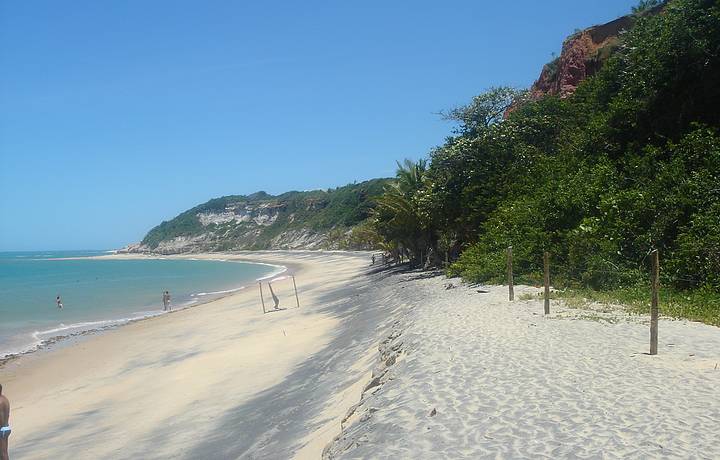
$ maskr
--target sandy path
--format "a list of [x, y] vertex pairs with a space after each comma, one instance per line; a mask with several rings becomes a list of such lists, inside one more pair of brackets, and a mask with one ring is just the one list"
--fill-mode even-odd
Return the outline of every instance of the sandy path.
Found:
[[[540, 301], [507, 302], [505, 287], [485, 287], [486, 294], [465, 286], [444, 290], [447, 279], [405, 274], [377, 286], [378, 296], [405, 309], [394, 331], [383, 346], [383, 363], [376, 368], [377, 385], [365, 392], [361, 406], [346, 423], [344, 433], [325, 454], [327, 458], [720, 458], [720, 329], [695, 323], [661, 320], [659, 356], [648, 356], [648, 318], [613, 316], [613, 322], [582, 319], [595, 316], [553, 305], [553, 314], [545, 319]], [[515, 296], [535, 290], [523, 287]]]
[[[336, 420], [359, 395], [360, 389], [353, 386], [368, 371], [361, 366], [352, 368], [352, 364], [372, 345], [379, 316], [357, 315], [357, 296], [368, 287], [364, 273], [368, 256], [328, 253], [263, 252], [242, 254], [255, 260], [295, 265], [303, 308], [262, 315], [254, 288], [208, 304], [136, 323], [53, 350], [32, 354], [6, 364], [0, 371], [0, 381], [13, 404], [11, 454], [15, 459], [180, 458], [285, 458], [299, 454], [317, 458], [322, 447], [335, 435]], [[306, 383], [324, 381], [329, 391], [316, 391]], [[328, 350], [330, 344], [341, 345], [344, 340], [347, 350]], [[339, 353], [333, 364], [326, 361]], [[323, 362], [313, 359], [322, 354]]]

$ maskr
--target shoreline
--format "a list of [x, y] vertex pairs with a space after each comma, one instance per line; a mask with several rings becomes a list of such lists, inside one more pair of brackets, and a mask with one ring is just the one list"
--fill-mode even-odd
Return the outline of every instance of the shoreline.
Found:
[[[377, 325], [384, 317], [375, 310], [364, 309], [357, 296], [369, 288], [369, 256], [364, 253], [333, 253], [310, 251], [276, 251], [227, 254], [239, 260], [281, 263], [297, 275], [302, 308], [262, 315], [257, 292], [246, 289], [197, 306], [146, 319], [50, 347], [39, 353], [24, 354], [0, 367], [0, 380], [13, 404], [13, 436], [10, 454], [24, 458], [62, 458], [67, 448], [82, 453], [74, 458], [198, 458], [201, 452], [217, 451], [232, 457], [254, 452], [275, 452], [281, 457], [317, 458], [324, 447], [339, 430], [339, 419], [359, 395], [357, 386], [365, 377], [367, 367], [353, 367], [362, 354], [376, 347]], [[282, 304], [289, 301], [290, 284], [279, 281], [275, 287]], [[198, 423], [191, 427], [181, 421], [190, 416]], [[284, 410], [278, 399], [289, 398]], [[313, 386], [318, 380], [325, 382], [322, 388]], [[278, 434], [273, 426], [287, 427]], [[208, 445], [204, 442], [227, 434]], [[329, 361], [336, 367], [331, 372], [327, 367]], [[341, 351], [330, 344], [342, 343]], [[265, 395], [278, 394], [267, 401]], [[128, 417], [136, 421], [128, 427]], [[188, 402], [202, 402], [189, 407]]]
[[[80, 340], [84, 337], [96, 335], [113, 330], [138, 322], [160, 317], [175, 312], [193, 308], [227, 297], [250, 287], [249, 283], [223, 291], [190, 293], [176, 308], [169, 311], [159, 310], [152, 314], [148, 311], [135, 317], [106, 318], [88, 322], [105, 325], [83, 329], [83, 323], [73, 323], [64, 327], [69, 330], [80, 329], [73, 332], [51, 336], [43, 339], [37, 339], [20, 351], [11, 352], [0, 355], [0, 369], [9, 362], [29, 354], [42, 352], [56, 345], [62, 346], [63, 342]], [[185, 260], [202, 260], [233, 263], [239, 262], [270, 267], [277, 269], [253, 281], [260, 281], [275, 277], [284, 273], [293, 273], [287, 266], [254, 261], [246, 258], [238, 259], [231, 253], [216, 253], [184, 254], [169, 256], [164, 256], [125, 254], [117, 254], [113, 253], [89, 256], [37, 259], [50, 261], [75, 260], [170, 260], [174, 259]], [[50, 331], [36, 331], [30, 335], [43, 335]], [[225, 255], [221, 258], [213, 257], [215, 255]]]
[[109, 331], [116, 330], [125, 326], [136, 323], [149, 320], [194, 308], [203, 306], [212, 302], [221, 300], [247, 288], [249, 286], [242, 286], [234, 290], [230, 293], [193, 303], [168, 311], [160, 311], [154, 315], [140, 316], [136, 318], [114, 320], [110, 319], [104, 321], [124, 321], [115, 324], [74, 332], [69, 334], [53, 336], [43, 340], [32, 348], [24, 351], [8, 354], [0, 358], [0, 370], [8, 363], [27, 355], [49, 351], [52, 347], [57, 346], [62, 347], [66, 342], [75, 343], [85, 337], [99, 335]]

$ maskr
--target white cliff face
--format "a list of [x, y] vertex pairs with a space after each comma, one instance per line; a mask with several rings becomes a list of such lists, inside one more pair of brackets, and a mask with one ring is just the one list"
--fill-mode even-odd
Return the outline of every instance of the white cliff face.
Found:
[[[335, 249], [328, 241], [327, 233], [314, 231], [307, 228], [287, 230], [278, 234], [268, 241], [261, 242], [263, 231], [275, 223], [286, 208], [286, 204], [268, 203], [251, 204], [244, 202], [229, 203], [222, 211], [196, 213], [199, 223], [206, 229], [202, 233], [191, 236], [180, 236], [161, 241], [155, 249], [142, 244], [133, 244], [118, 251], [123, 252], [143, 253], [148, 252], [167, 254], [224, 250], [239, 250], [256, 248], [258, 244], [269, 249], [318, 249], [322, 248]], [[292, 223], [296, 215], [292, 214], [287, 219]], [[314, 204], [313, 210], [319, 205]]]
[[205, 233], [194, 237], [180, 236], [167, 240], [161, 241], [157, 247], [153, 249], [141, 243], [133, 243], [117, 251], [119, 253], [144, 253], [173, 254], [189, 252], [201, 252], [205, 250], [208, 242], [212, 240], [214, 235], [210, 233]]
[[231, 212], [225, 212], [221, 213], [198, 213], [197, 216], [203, 226], [206, 226], [214, 224], [222, 224], [234, 221], [239, 222], [243, 221], [240, 217]]
[[268, 226], [273, 224], [277, 219], [279, 212], [283, 209], [282, 205], [263, 204], [259, 205], [237, 204], [229, 205], [223, 212], [214, 212], [198, 213], [197, 216], [203, 226], [226, 224], [231, 222], [240, 223], [248, 223], [252, 222], [261, 226]]
[[298, 230], [292, 230], [282, 233], [271, 240], [271, 246], [274, 247], [286, 249], [319, 249], [324, 248], [327, 241], [327, 237], [326, 235], [313, 232], [308, 229], [302, 229]]
[[[213, 199], [180, 214], [171, 220], [163, 222], [148, 232], [142, 243], [129, 245], [118, 252], [173, 254], [181, 253], [227, 251], [261, 249], [336, 249], [347, 248], [354, 243], [348, 232], [355, 224], [355, 206], [370, 204], [365, 185], [347, 185], [352, 193], [345, 189], [339, 193], [344, 194], [340, 200], [333, 199], [332, 194], [338, 190], [298, 192], [288, 192], [282, 195], [274, 196], [261, 192], [246, 196], [236, 195]], [[377, 193], [383, 185], [379, 183], [372, 183]], [[330, 221], [337, 217], [337, 223]]]
[[[212, 232], [207, 232], [193, 237], [181, 236], [167, 240], [161, 241], [157, 247], [153, 249], [140, 243], [131, 244], [117, 251], [119, 253], [144, 253], [171, 254], [201, 252], [220, 250], [242, 250], [255, 248], [254, 244], [261, 233], [259, 227], [247, 229], [236, 241], [236, 245], [218, 247], [220, 243], [227, 237], [228, 230], [219, 234]], [[296, 229], [283, 232], [273, 238], [266, 249], [340, 249], [336, 244], [329, 244], [327, 233], [315, 232], [309, 229]]]
[[204, 247], [204, 243], [210, 239], [211, 235], [207, 233], [192, 237], [179, 236], [172, 239], [161, 242], [155, 250], [157, 252], [165, 254], [169, 254], [183, 252], [201, 251]]

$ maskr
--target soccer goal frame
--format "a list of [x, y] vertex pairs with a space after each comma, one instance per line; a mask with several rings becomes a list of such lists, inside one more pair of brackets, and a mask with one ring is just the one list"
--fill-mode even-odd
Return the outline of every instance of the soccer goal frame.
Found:
[[[299, 309], [300, 305], [295, 275], [278, 276], [268, 280], [258, 280], [258, 282], [260, 293], [260, 297], [263, 314], [291, 309]], [[282, 307], [277, 296], [275, 294], [272, 288], [272, 283], [286, 280], [291, 278], [296, 304], [294, 307]], [[266, 308], [263, 286], [263, 282], [267, 284], [270, 293], [275, 304], [275, 308]]]

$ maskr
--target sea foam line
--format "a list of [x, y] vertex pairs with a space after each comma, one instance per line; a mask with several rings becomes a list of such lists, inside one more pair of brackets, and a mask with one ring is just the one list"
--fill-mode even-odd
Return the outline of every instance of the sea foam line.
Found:
[[114, 319], [72, 323], [68, 325], [62, 323], [57, 327], [45, 330], [35, 331], [31, 334], [34, 339], [39, 340], [41, 336], [47, 335], [74, 329], [91, 330], [103, 329], [109, 326], [112, 326], [124, 324], [134, 320], [156, 316], [163, 313], [161, 312], [147, 312], [145, 313], [141, 313], [137, 316]]
[[207, 292], [202, 292], [191, 294], [192, 297], [198, 297], [210, 295], [226, 294], [231, 293], [237, 292], [246, 288], [246, 286], [242, 286], [237, 288], [226, 290]]
[[260, 265], [264, 265], [273, 267], [277, 267], [277, 271], [270, 273], [270, 274], [260, 278], [257, 278], [256, 281], [262, 281], [266, 280], [270, 278], [273, 278], [280, 274], [285, 272], [288, 270], [286, 266], [274, 265], [270, 264], [258, 263]]
[[[165, 312], [137, 312], [137, 316], [95, 321], [89, 321], [67, 324], [61, 323], [56, 327], [48, 329], [34, 331], [28, 334], [31, 338], [32, 342], [26, 345], [0, 353], [0, 360], [2, 360], [33, 352], [57, 341], [79, 335], [106, 330], [117, 327], [136, 321], [164, 314]], [[76, 331], [62, 334], [63, 332], [72, 331], [74, 328]]]

